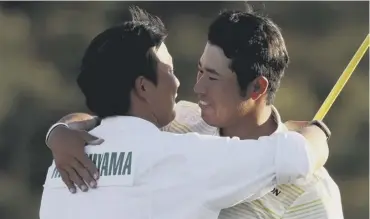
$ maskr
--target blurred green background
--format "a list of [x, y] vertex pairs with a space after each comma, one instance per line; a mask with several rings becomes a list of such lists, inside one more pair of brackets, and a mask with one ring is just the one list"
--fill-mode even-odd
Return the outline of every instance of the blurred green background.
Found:
[[[75, 81], [82, 55], [89, 42], [97, 33], [127, 17], [127, 6], [135, 4], [162, 18], [169, 30], [167, 45], [174, 58], [176, 73], [181, 81], [180, 94], [181, 99], [195, 100], [192, 89], [196, 74], [196, 65], [205, 45], [208, 25], [222, 8], [241, 9], [245, 7], [243, 2], [50, 2], [0, 2], [0, 9], [0, 193], [0, 219], [38, 219], [38, 212], [45, 172], [51, 161], [51, 153], [44, 144], [44, 136], [49, 126], [65, 114], [75, 111], [86, 111], [82, 96], [77, 87]], [[281, 112], [284, 120], [297, 119], [297, 120], [312, 119], [319, 107], [369, 31], [369, 2], [252, 2], [253, 7], [271, 17], [282, 29], [291, 59], [291, 63], [277, 95], [276, 105]], [[369, 218], [369, 183], [369, 165], [368, 158], [369, 122], [368, 118], [369, 106], [369, 53], [367, 52], [343, 91], [331, 109], [325, 120], [331, 128], [334, 137], [330, 140], [331, 150], [330, 159], [326, 166], [341, 190], [345, 218]]]

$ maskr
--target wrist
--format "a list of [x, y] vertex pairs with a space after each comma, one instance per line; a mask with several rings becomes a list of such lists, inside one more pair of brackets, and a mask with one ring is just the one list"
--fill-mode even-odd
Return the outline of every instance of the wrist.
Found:
[[67, 124], [65, 123], [59, 122], [54, 124], [49, 128], [49, 129], [46, 135], [45, 141], [46, 145], [50, 148], [50, 143], [54, 134], [61, 128], [69, 128]]

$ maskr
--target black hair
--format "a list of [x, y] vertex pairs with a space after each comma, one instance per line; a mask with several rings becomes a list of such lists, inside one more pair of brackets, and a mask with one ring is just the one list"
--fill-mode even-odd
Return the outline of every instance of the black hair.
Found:
[[93, 113], [102, 118], [119, 115], [127, 115], [130, 109], [131, 101], [130, 94], [135, 85], [135, 80], [140, 76], [144, 76], [155, 84], [157, 84], [156, 62], [155, 55], [149, 52], [152, 47], [159, 47], [163, 42], [167, 35], [167, 31], [161, 19], [146, 12], [138, 7], [130, 7], [129, 11], [132, 17], [132, 19], [110, 28], [97, 35], [92, 41], [88, 47], [82, 60], [81, 70], [77, 80], [79, 86], [85, 97], [87, 106]]
[[276, 92], [280, 85], [280, 81], [284, 74], [284, 70], [288, 66], [289, 58], [285, 43], [279, 28], [272, 20], [264, 16], [255, 14], [249, 6], [246, 12], [241, 11], [227, 10], [222, 11], [209, 27], [208, 36], [208, 42], [213, 45], [220, 47], [224, 53], [231, 61], [230, 69], [236, 73], [242, 96], [246, 96], [246, 90], [248, 86], [253, 80], [259, 76], [263, 76], [267, 78], [269, 82], [267, 93], [267, 104], [272, 104]]

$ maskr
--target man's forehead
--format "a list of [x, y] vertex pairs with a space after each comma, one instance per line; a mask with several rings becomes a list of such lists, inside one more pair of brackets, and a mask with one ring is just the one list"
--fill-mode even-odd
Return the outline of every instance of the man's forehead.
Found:
[[202, 67], [214, 69], [218, 72], [222, 74], [223, 73], [230, 72], [229, 63], [230, 65], [230, 59], [227, 58], [224, 54], [223, 50], [217, 46], [207, 43], [204, 50], [199, 63]]
[[165, 44], [166, 43], [162, 43], [159, 48], [155, 52], [158, 59], [160, 63], [167, 65], [170, 67], [174, 66], [173, 65], [172, 57], [169, 53]]

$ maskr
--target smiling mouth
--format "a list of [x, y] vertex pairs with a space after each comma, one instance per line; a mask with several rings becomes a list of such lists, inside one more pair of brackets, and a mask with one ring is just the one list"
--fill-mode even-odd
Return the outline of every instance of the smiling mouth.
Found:
[[200, 106], [207, 106], [210, 104], [204, 101], [200, 100], [199, 103]]

